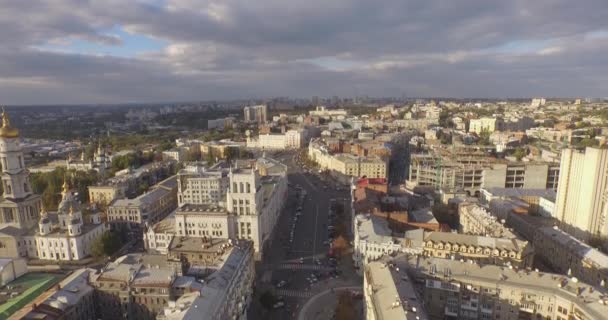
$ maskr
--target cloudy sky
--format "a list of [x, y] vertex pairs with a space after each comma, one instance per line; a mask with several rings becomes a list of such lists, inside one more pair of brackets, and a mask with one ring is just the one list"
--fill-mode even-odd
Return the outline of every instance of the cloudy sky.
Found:
[[479, 97], [582, 96], [608, 96], [608, 0], [424, 0], [308, 0], [296, 1], [274, 0], [229, 0], [207, 1], [183, 0], [113, 0], [95, 1], [73, 0], [0, 0], [0, 104], [110, 103], [199, 100], [283, 96], [302, 97], [339, 95]]

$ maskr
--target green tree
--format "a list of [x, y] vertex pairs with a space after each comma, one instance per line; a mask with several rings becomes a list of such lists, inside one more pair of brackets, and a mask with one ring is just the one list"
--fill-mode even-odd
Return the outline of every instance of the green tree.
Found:
[[513, 154], [513, 156], [518, 160], [516, 161], [521, 161], [527, 154], [527, 150], [523, 148], [517, 147]]
[[491, 145], [490, 136], [491, 135], [488, 129], [483, 128], [479, 134], [479, 139], [478, 143], [481, 145]]
[[121, 248], [123, 243], [123, 239], [115, 232], [111, 231], [107, 231], [102, 234], [102, 236], [97, 238], [92, 244], [91, 252], [93, 256], [98, 257], [105, 256], [109, 256], [113, 254]]

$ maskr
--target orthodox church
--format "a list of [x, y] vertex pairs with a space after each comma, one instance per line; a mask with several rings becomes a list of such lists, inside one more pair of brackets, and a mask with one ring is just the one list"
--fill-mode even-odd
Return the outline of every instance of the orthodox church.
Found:
[[80, 171], [85, 171], [94, 170], [98, 172], [103, 175], [111, 166], [112, 160], [105, 147], [102, 147], [100, 142], [97, 149], [94, 154], [92, 159], [86, 160], [85, 157], [85, 153], [82, 151], [80, 159], [76, 159], [69, 157], [66, 161], [66, 165], [68, 170], [72, 169]]
[[65, 179], [63, 186], [61, 201], [56, 212], [48, 212], [42, 207], [41, 198], [32, 192], [29, 177], [29, 173], [25, 167], [19, 140], [19, 131], [11, 126], [8, 115], [3, 111], [2, 116], [2, 126], [0, 130], [0, 159], [3, 193], [0, 199], [0, 257], [24, 257], [65, 261], [78, 260], [90, 255], [92, 243], [107, 230], [106, 224], [101, 221], [100, 212], [94, 207], [88, 210], [88, 214], [83, 215], [83, 208]]

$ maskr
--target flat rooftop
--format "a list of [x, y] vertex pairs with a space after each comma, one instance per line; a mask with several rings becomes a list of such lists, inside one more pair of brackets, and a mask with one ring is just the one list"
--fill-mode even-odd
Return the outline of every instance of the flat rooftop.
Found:
[[[367, 264], [365, 274], [367, 285], [371, 286], [373, 292], [369, 303], [373, 304], [375, 313], [377, 319], [396, 320], [425, 320], [429, 317], [425, 312], [421, 298], [417, 295], [414, 287], [406, 272], [407, 262], [400, 260], [394, 260], [390, 263], [386, 262], [390, 259], [384, 259], [379, 261], [375, 261]], [[398, 301], [399, 305], [395, 305]]]
[[567, 301], [571, 301], [577, 304], [578, 308], [582, 310], [593, 319], [605, 319], [605, 315], [608, 314], [608, 305], [598, 302], [604, 299], [608, 293], [605, 289], [595, 287], [590, 291], [590, 285], [579, 281], [575, 281], [563, 275], [523, 270], [518, 270], [492, 265], [479, 265], [455, 260], [417, 256], [407, 256], [403, 255], [398, 258], [407, 260], [409, 268], [415, 273], [424, 277], [439, 278], [446, 272], [450, 274], [450, 281], [468, 283], [492, 288], [501, 287], [523, 288], [555, 295]]

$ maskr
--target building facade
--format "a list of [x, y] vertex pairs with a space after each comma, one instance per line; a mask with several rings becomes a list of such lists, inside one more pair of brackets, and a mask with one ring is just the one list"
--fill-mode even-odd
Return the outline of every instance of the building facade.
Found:
[[555, 213], [555, 217], [563, 223], [562, 228], [578, 238], [585, 241], [595, 238], [607, 239], [608, 234], [608, 150], [588, 147], [583, 151], [578, 151], [574, 149], [566, 149], [562, 150], [559, 179], [560, 183], [557, 194]]
[[153, 224], [163, 219], [177, 208], [177, 180], [175, 175], [157, 184], [152, 190], [141, 195], [133, 199], [117, 199], [110, 204], [107, 210], [108, 221], [111, 225], [116, 226], [123, 225], [129, 227], [143, 227], [146, 223]]
[[268, 117], [267, 112], [267, 106], [265, 105], [256, 105], [254, 106], [248, 106], [244, 107], [243, 111], [244, 113], [244, 121], [247, 122], [254, 122], [259, 124], [263, 124], [267, 122]]

